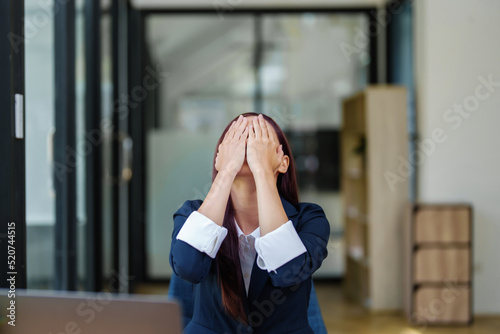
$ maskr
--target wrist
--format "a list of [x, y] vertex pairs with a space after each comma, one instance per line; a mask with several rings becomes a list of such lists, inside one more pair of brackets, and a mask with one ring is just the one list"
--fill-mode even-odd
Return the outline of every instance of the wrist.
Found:
[[274, 174], [271, 170], [261, 169], [262, 170], [257, 170], [254, 172], [252, 172], [256, 183], [263, 181], [268, 181], [272, 180], [274, 183]]
[[238, 171], [233, 170], [229, 169], [223, 169], [225, 170], [218, 171], [217, 177], [222, 180], [227, 180], [231, 182], [231, 184], [234, 180], [238, 172]]

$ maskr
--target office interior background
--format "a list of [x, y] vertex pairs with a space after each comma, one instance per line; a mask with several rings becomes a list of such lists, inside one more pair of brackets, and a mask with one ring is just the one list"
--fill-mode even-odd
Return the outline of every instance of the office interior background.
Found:
[[[401, 1], [367, 0], [280, 1], [124, 0], [0, 0], [0, 128], [1, 234], [7, 236], [7, 221], [16, 221], [17, 238], [18, 287], [53, 290], [112, 291], [122, 293], [165, 293], [172, 273], [168, 259], [174, 212], [186, 199], [202, 199], [210, 189], [212, 162], [216, 141], [228, 121], [240, 113], [255, 111], [271, 115], [286, 132], [296, 160], [301, 200], [322, 205], [331, 225], [328, 257], [314, 277], [324, 320], [330, 333], [448, 333], [448, 327], [417, 328], [403, 315], [407, 258], [401, 255], [384, 277], [397, 284], [379, 293], [395, 296], [394, 302], [373, 311], [370, 298], [354, 301], [345, 291], [350, 279], [370, 280], [345, 274], [348, 261], [357, 251], [346, 246], [345, 193], [342, 184], [342, 141], [344, 101], [359, 92], [387, 84], [405, 87], [405, 133], [406, 161], [413, 161], [400, 182], [405, 184], [403, 199], [406, 203], [465, 204], [471, 208], [470, 266], [470, 312], [475, 320], [453, 330], [458, 333], [494, 333], [500, 331], [500, 263], [498, 259], [500, 228], [500, 187], [498, 141], [500, 90], [500, 1], [430, 0]], [[404, 214], [391, 237], [399, 255], [404, 251]], [[2, 269], [7, 258], [2, 237]], [[24, 122], [19, 125], [19, 103]], [[371, 258], [373, 265], [384, 260]]]

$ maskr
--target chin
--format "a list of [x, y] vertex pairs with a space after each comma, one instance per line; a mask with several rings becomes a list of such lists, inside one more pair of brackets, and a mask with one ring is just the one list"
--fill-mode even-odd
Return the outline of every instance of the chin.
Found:
[[252, 177], [253, 179], [253, 175], [246, 161], [245, 161], [237, 175], [239, 177]]

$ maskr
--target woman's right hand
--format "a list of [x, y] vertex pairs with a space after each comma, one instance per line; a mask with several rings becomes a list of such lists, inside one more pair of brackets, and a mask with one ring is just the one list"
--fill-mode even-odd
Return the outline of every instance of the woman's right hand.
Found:
[[223, 171], [235, 175], [240, 171], [245, 159], [245, 151], [246, 141], [249, 131], [247, 124], [248, 122], [246, 118], [240, 115], [238, 119], [232, 123], [220, 145], [219, 145], [215, 163], [215, 167], [218, 172], [222, 172]]

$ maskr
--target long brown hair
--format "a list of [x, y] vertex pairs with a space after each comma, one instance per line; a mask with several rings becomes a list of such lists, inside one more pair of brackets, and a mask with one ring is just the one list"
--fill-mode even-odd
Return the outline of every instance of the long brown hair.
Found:
[[[239, 246], [237, 232], [234, 222], [234, 209], [232, 204], [231, 195], [229, 197], [223, 222], [223, 226], [228, 230], [228, 235], [224, 240], [217, 254], [216, 259], [218, 279], [222, 294], [222, 303], [226, 312], [240, 322], [247, 324], [246, 315], [244, 309], [244, 297], [241, 293], [244, 289], [239, 257]], [[284, 133], [275, 121], [271, 118], [263, 114], [264, 119], [274, 128], [285, 155], [289, 156], [289, 166], [286, 173], [278, 175], [277, 184], [278, 192], [284, 199], [293, 204], [299, 203], [295, 167], [295, 163], [288, 142]], [[218, 173], [215, 167], [215, 162], [218, 148], [222, 141], [232, 122], [231, 121], [224, 130], [217, 144], [213, 162], [212, 181], [214, 181]], [[245, 116], [258, 116], [258, 113], [249, 112], [241, 115]], [[237, 120], [238, 116], [233, 120]]]

